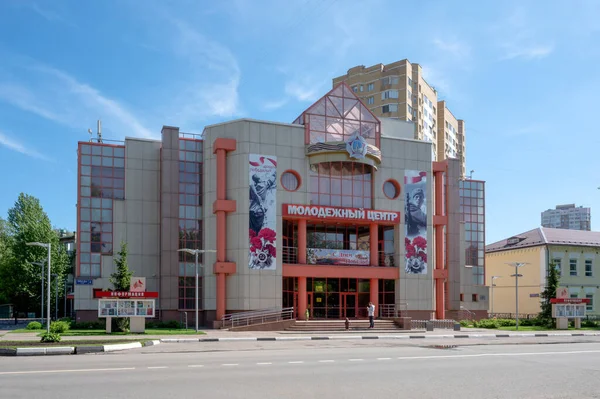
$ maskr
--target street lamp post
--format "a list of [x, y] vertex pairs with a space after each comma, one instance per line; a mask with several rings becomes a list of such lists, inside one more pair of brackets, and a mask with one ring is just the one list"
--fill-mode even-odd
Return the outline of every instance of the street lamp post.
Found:
[[494, 288], [495, 284], [494, 281], [499, 278], [501, 278], [501, 276], [491, 276], [491, 297], [492, 301], [491, 306], [491, 313], [494, 314]]
[[43, 262], [31, 262], [31, 264], [36, 265], [41, 267], [41, 310], [40, 317], [43, 323], [44, 315], [44, 266], [45, 266]]
[[57, 274], [52, 274], [52, 276], [55, 280], [55, 315], [54, 317], [56, 322], [58, 319], [58, 276]]
[[198, 332], [199, 330], [198, 320], [199, 312], [199, 270], [198, 255], [204, 253], [208, 253], [206, 252], [213, 253], [217, 250], [207, 250], [193, 249], [183, 248], [178, 250], [178, 252], [184, 252], [190, 254], [195, 255], [195, 331]]
[[523, 262], [512, 262], [506, 264], [508, 265], [515, 268], [515, 274], [510, 276], [515, 278], [515, 288], [516, 310], [516, 330], [518, 330], [519, 326], [519, 322], [518, 293], [518, 278], [523, 276], [524, 275], [518, 273], [518, 269], [528, 264], [529, 263]]
[[51, 276], [51, 243], [30, 242], [26, 244], [29, 246], [37, 246], [47, 248], [47, 284], [48, 290], [47, 288], [46, 318], [46, 329], [48, 334], [50, 331], [50, 286], [51, 280], [50, 282]]

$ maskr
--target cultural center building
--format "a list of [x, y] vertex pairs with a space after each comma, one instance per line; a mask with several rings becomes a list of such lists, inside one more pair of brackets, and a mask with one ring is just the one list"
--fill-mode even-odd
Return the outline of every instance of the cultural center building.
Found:
[[487, 288], [479, 283], [478, 268], [465, 266], [465, 224], [462, 219], [460, 194], [464, 187], [459, 160], [432, 161], [432, 143], [414, 140], [413, 123], [375, 117], [344, 82], [307, 109], [292, 124], [242, 119], [205, 127], [202, 135], [185, 134], [173, 127], [163, 127], [161, 141], [127, 138], [124, 143], [82, 142], [78, 144], [78, 218], [77, 279], [84, 282], [75, 286], [75, 308], [78, 321], [96, 319], [98, 314], [94, 291], [112, 288], [109, 280], [121, 242], [128, 243], [129, 265], [136, 277], [145, 277], [148, 290], [158, 292], [156, 316], [163, 320], [180, 320], [183, 311], [193, 320], [195, 301], [195, 256], [177, 250], [182, 248], [212, 250], [200, 256], [200, 322], [209, 325], [228, 313], [279, 307], [294, 307], [296, 315], [330, 319], [366, 317], [367, 303], [374, 302], [378, 315], [403, 314], [418, 318], [456, 318], [462, 307], [482, 315], [487, 309]]

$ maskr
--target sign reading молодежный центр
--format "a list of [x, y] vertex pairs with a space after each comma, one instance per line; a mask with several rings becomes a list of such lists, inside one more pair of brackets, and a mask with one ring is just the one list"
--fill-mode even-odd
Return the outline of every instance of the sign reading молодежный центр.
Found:
[[386, 222], [390, 224], [400, 224], [400, 212], [373, 210], [353, 208], [344, 208], [324, 206], [287, 204], [283, 204], [282, 215], [289, 217], [305, 217], [328, 220], [358, 221], [373, 222]]

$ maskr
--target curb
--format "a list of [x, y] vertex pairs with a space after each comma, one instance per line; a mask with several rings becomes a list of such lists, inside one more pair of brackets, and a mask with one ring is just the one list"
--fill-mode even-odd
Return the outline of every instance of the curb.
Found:
[[68, 355], [91, 354], [106, 352], [112, 352], [157, 345], [161, 344], [161, 340], [151, 340], [144, 343], [137, 342], [122, 344], [112, 344], [91, 346], [81, 345], [83, 346], [63, 347], [41, 347], [27, 348], [5, 349], [0, 349], [0, 356], [37, 356], [60, 355]]
[[176, 338], [160, 339], [160, 343], [194, 343], [198, 342], [202, 343], [211, 342], [237, 342], [260, 341], [297, 341], [320, 340], [368, 340], [379, 339], [383, 340], [388, 339], [396, 340], [417, 339], [458, 339], [481, 338], [497, 339], [498, 338], [538, 338], [543, 337], [547, 338], [560, 337], [593, 337], [600, 336], [600, 333], [542, 333], [504, 334], [454, 334], [432, 335], [351, 335], [312, 336], [262, 337], [233, 337], [211, 338], [198, 338], [194, 339], [188, 338]]

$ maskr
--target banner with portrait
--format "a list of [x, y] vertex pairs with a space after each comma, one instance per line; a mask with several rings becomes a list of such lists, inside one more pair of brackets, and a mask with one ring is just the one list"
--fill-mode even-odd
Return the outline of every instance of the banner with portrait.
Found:
[[276, 270], [276, 230], [277, 222], [276, 217], [277, 161], [275, 156], [270, 156], [250, 154], [249, 159], [249, 268], [259, 270]]
[[427, 203], [428, 199], [427, 186], [427, 172], [406, 170], [404, 178], [405, 206], [405, 270], [407, 274], [427, 274]]

